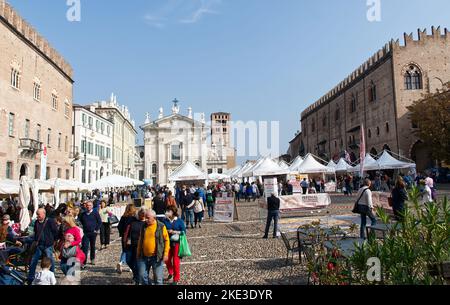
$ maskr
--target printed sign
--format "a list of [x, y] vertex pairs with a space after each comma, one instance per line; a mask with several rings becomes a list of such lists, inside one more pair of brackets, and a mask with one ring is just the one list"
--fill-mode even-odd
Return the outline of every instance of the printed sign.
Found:
[[214, 214], [214, 221], [219, 222], [233, 222], [234, 218], [234, 198], [232, 193], [222, 192], [218, 193], [217, 192]]
[[273, 193], [276, 195], [278, 195], [278, 183], [277, 178], [267, 178], [269, 179], [264, 179], [264, 191], [265, 197], [266, 199], [271, 196], [272, 192]]
[[325, 192], [336, 192], [336, 183], [334, 182], [327, 182], [329, 183], [325, 183]]

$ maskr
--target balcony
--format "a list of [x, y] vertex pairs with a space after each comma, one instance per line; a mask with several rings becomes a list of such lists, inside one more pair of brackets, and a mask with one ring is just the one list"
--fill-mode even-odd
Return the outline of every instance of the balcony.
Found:
[[23, 152], [31, 153], [35, 154], [39, 153], [43, 150], [42, 145], [43, 147], [43, 143], [32, 139], [27, 139], [23, 138], [25, 139], [19, 139], [20, 144], [19, 147], [22, 151]]
[[69, 153], [69, 158], [73, 159], [77, 159], [77, 161], [80, 157], [79, 148], [78, 146], [71, 146], [70, 155]]

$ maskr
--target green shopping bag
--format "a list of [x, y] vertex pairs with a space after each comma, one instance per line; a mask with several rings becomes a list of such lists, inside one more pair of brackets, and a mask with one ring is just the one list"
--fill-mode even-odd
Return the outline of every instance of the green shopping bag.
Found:
[[182, 233], [180, 236], [180, 240], [179, 242], [180, 246], [179, 247], [179, 251], [178, 256], [181, 258], [185, 257], [189, 257], [192, 255], [190, 250], [186, 235], [187, 234]]

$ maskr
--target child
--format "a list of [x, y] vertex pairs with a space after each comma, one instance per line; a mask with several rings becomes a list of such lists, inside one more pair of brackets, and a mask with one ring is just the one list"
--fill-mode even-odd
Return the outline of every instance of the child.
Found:
[[61, 264], [61, 268], [65, 276], [68, 274], [70, 268], [73, 267], [72, 262], [69, 260], [74, 257], [81, 268], [81, 266], [85, 259], [85, 255], [78, 245], [74, 245], [75, 243], [75, 238], [73, 234], [67, 233], [65, 235], [65, 240], [60, 253]]
[[33, 285], [56, 285], [56, 279], [54, 273], [50, 271], [51, 264], [51, 260], [49, 258], [45, 257], [44, 257], [41, 262], [41, 268], [42, 270], [40, 272], [36, 273], [35, 278], [32, 284]]

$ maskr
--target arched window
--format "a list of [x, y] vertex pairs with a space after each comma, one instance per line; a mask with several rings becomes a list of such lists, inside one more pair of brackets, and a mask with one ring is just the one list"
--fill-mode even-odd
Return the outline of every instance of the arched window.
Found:
[[371, 138], [372, 134], [371, 135], [371, 131], [372, 130], [368, 129], [368, 138]]
[[381, 135], [380, 134], [380, 129], [381, 128], [377, 127], [376, 132], [377, 132], [377, 136]]
[[315, 121], [313, 118], [312, 123], [311, 130], [314, 134], [315, 130]]
[[328, 116], [324, 115], [323, 120], [323, 127], [326, 127], [327, 125], [327, 117]]
[[157, 165], [156, 164], [152, 164], [152, 173], [154, 176], [157, 172]]
[[335, 113], [335, 121], [338, 121], [340, 118], [340, 111], [339, 107], [337, 107]]
[[41, 83], [39, 79], [39, 78], [36, 77], [34, 80], [33, 87], [33, 97], [36, 101], [40, 101], [41, 97]]
[[405, 79], [405, 89], [408, 90], [420, 90], [423, 88], [422, 81], [422, 75], [419, 68], [418, 67], [414, 65], [410, 65], [405, 73], [404, 77]]
[[12, 61], [11, 64], [11, 73], [10, 84], [13, 88], [18, 89], [20, 89], [20, 85], [21, 71], [20, 65], [15, 61]]
[[373, 102], [377, 100], [377, 89], [375, 83], [372, 81], [371, 81], [369, 89], [369, 102]]
[[386, 122], [386, 133], [389, 133], [390, 129], [389, 124], [390, 123]]

